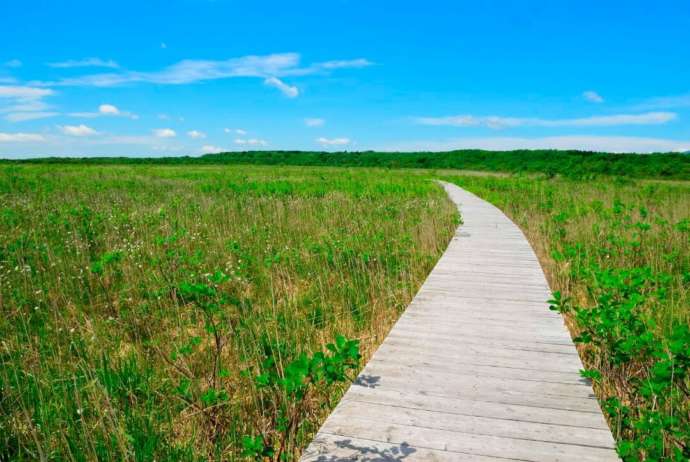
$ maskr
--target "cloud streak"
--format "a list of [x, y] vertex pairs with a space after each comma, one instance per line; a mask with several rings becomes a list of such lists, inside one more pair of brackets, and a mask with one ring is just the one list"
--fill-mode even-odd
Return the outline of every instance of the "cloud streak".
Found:
[[239, 145], [258, 146], [267, 146], [268, 144], [267, 140], [253, 138], [247, 139], [243, 139], [239, 138], [234, 140], [234, 143]]
[[31, 133], [22, 133], [20, 132], [16, 133], [12, 133], [0, 132], [0, 142], [20, 142], [18, 143], [27, 142], [39, 142], [44, 140], [44, 138], [41, 134]]
[[226, 150], [221, 147], [213, 145], [204, 145], [200, 150], [202, 154], [213, 154], [223, 152], [228, 150]]
[[319, 137], [315, 141], [323, 146], [342, 146], [347, 145], [351, 143], [350, 139], [345, 137], [335, 138], [331, 138]]
[[196, 130], [191, 130], [187, 132], [187, 134], [190, 138], [197, 139], [201, 139], [206, 138], [206, 134], [203, 132]]
[[324, 125], [325, 125], [325, 120], [321, 118], [306, 118], [305, 117], [304, 122], [307, 127], [320, 127]]
[[681, 108], [690, 108], [690, 92], [689, 94], [685, 94], [661, 97], [656, 97], [650, 99], [636, 106], [638, 110], [670, 109]]
[[610, 152], [622, 153], [627, 152], [645, 153], [658, 152], [684, 152], [690, 150], [690, 140], [677, 140], [657, 138], [618, 136], [607, 136], [568, 135], [564, 136], [544, 137], [529, 138], [509, 137], [462, 138], [447, 140], [406, 141], [375, 148], [386, 151], [446, 151], [460, 149], [512, 150], [519, 149], [559, 149]]
[[590, 102], [597, 103], [603, 103], [605, 99], [596, 92], [591, 90], [587, 91], [583, 92], [582, 97], [586, 100]]
[[6, 67], [13, 68], [18, 68], [22, 66], [24, 64], [18, 59], [12, 59], [10, 60], [5, 62], [4, 64]]
[[276, 77], [269, 77], [264, 80], [264, 84], [278, 89], [286, 96], [289, 98], [294, 98], [299, 95], [299, 91], [297, 87], [289, 85], [284, 82]]
[[435, 126], [475, 127], [480, 126], [497, 129], [520, 127], [605, 127], [627, 125], [658, 125], [667, 123], [676, 119], [677, 115], [672, 112], [648, 112], [640, 114], [620, 114], [579, 118], [557, 119], [528, 118], [493, 116], [460, 115], [441, 117], [418, 117], [413, 119], [417, 124]]
[[29, 86], [0, 86], [0, 113], [5, 114], [4, 119], [11, 122], [18, 122], [51, 117], [59, 114], [48, 110], [52, 107], [43, 101], [43, 98], [54, 95], [54, 90], [47, 88], [41, 88]]
[[111, 60], [105, 60], [95, 57], [91, 57], [78, 60], [69, 60], [58, 62], [47, 63], [48, 67], [59, 68], [67, 68], [90, 67], [96, 67], [109, 68], [116, 69], [120, 67], [115, 61]]
[[[183, 60], [157, 71], [133, 71], [127, 70], [90, 74], [74, 77], [68, 77], [52, 81], [40, 81], [32, 82], [33, 85], [43, 87], [76, 86], [110, 87], [129, 84], [142, 83], [165, 85], [179, 85], [221, 79], [244, 77], [262, 78], [265, 84], [278, 88], [287, 96], [292, 98], [298, 96], [299, 91], [296, 87], [283, 82], [282, 77], [301, 76], [319, 73], [326, 73], [340, 69], [365, 67], [374, 64], [363, 58], [348, 60], [334, 60], [314, 63], [306, 67], [300, 66], [300, 55], [296, 53], [278, 53], [265, 55], [252, 55], [224, 60]], [[73, 60], [48, 64], [53, 67], [64, 68], [89, 66], [110, 67], [117, 70], [119, 66], [113, 61], [104, 61], [97, 58], [88, 58], [84, 60]]]
[[158, 129], [154, 129], [152, 132], [156, 137], [161, 138], [172, 138], [176, 137], [176, 133], [173, 129], [167, 128], [162, 128]]
[[56, 112], [40, 111], [34, 112], [15, 112], [9, 113], [5, 115], [4, 119], [10, 122], [21, 122], [25, 121], [36, 120], [58, 116], [60, 114]]
[[70, 136], [80, 137], [97, 135], [99, 133], [92, 128], [83, 124], [72, 126], [71, 125], [59, 126], [59, 128], [63, 134]]
[[96, 112], [75, 112], [67, 114], [71, 117], [82, 118], [111, 117], [126, 117], [135, 120], [139, 118], [138, 115], [128, 111], [121, 111], [117, 106], [110, 104], [101, 104]]

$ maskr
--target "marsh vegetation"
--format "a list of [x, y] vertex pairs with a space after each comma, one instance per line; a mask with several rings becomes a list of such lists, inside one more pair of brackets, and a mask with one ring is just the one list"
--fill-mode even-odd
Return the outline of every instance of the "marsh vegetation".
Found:
[[234, 460], [243, 456], [291, 459], [338, 400], [344, 384], [355, 375], [361, 354], [365, 360], [409, 301], [447, 244], [457, 221], [456, 211], [439, 188], [422, 177], [411, 178], [379, 171], [249, 167], [89, 167], [13, 166], [2, 168], [0, 182], [0, 460]]

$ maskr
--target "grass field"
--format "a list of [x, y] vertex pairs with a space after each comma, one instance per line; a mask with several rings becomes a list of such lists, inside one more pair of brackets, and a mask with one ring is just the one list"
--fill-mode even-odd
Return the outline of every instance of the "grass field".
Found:
[[233, 460], [243, 457], [289, 457], [298, 453], [336, 402], [345, 384], [382, 339], [445, 248], [459, 217], [432, 177], [454, 182], [495, 204], [522, 227], [539, 256], [555, 294], [551, 308], [564, 313], [596, 391], [625, 460], [686, 460], [690, 455], [690, 183], [609, 177], [576, 179], [550, 175], [513, 176], [444, 171], [257, 166], [37, 165], [0, 166], [0, 460]]
[[242, 454], [281, 453], [291, 455], [307, 442], [316, 425], [337, 402], [342, 385], [357, 367], [357, 344], [340, 339], [330, 351], [324, 346], [340, 336], [359, 341], [359, 349], [365, 360], [412, 297], [447, 243], [457, 222], [457, 213], [440, 188], [426, 179], [379, 171], [256, 167], [146, 167], [22, 166], [2, 168], [0, 179], [0, 460], [235, 460]]
[[70, 159], [56, 158], [33, 159], [12, 162], [19, 163], [63, 164], [67, 162], [77, 164], [106, 165], [137, 164], [160, 165], [219, 165], [329, 166], [346, 167], [366, 167], [404, 169], [453, 169], [530, 174], [539, 173], [581, 178], [590, 178], [597, 175], [611, 175], [640, 178], [690, 179], [690, 153], [669, 153], [649, 155], [553, 150], [531, 150], [489, 151], [474, 149], [441, 152], [382, 152], [370, 151], [336, 152], [300, 151], [265, 151], [231, 152], [204, 155], [200, 157], [126, 158], [91, 157]]
[[625, 460], [689, 460], [690, 450], [690, 184], [616, 179], [573, 181], [567, 179], [462, 177], [448, 175], [448, 180], [460, 185], [495, 204], [522, 227], [539, 256], [553, 290], [560, 293], [552, 302], [553, 308], [565, 313], [587, 369], [582, 374], [594, 380], [595, 389], [618, 443], [619, 452]]

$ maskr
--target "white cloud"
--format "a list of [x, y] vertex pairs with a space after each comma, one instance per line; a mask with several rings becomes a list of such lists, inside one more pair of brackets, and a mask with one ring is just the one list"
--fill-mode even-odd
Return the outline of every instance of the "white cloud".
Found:
[[148, 72], [134, 71], [123, 71], [94, 74], [64, 78], [56, 81], [34, 82], [40, 86], [89, 86], [106, 87], [134, 83], [173, 84], [186, 84], [210, 80], [239, 77], [254, 77], [264, 79], [264, 83], [278, 88], [289, 97], [296, 97], [299, 93], [297, 88], [284, 83], [279, 77], [305, 75], [332, 71], [345, 68], [360, 68], [373, 64], [364, 58], [348, 60], [334, 60], [317, 63], [306, 66], [300, 66], [300, 55], [296, 53], [278, 53], [258, 56], [253, 55], [223, 60], [197, 60], [189, 59], [183, 60], [157, 71]]
[[72, 117], [83, 118], [93, 118], [105, 116], [120, 117], [126, 117], [135, 120], [139, 118], [138, 115], [128, 111], [121, 111], [117, 106], [110, 104], [101, 104], [96, 112], [75, 112], [67, 114]]
[[42, 98], [43, 97], [53, 95], [54, 91], [47, 88], [39, 88], [27, 86], [0, 86], [0, 98], [32, 99]]
[[243, 139], [239, 138], [234, 140], [234, 143], [239, 145], [260, 146], [264, 146], [268, 145], [268, 142], [262, 139], [251, 138], [249, 139]]
[[316, 139], [316, 142], [324, 146], [341, 146], [345, 145], [350, 144], [351, 140], [348, 138], [343, 137], [339, 138], [329, 138], [321, 137]]
[[299, 91], [297, 87], [289, 85], [285, 83], [281, 80], [276, 77], [270, 77], [263, 80], [266, 85], [274, 87], [280, 90], [283, 94], [289, 98], [293, 98], [299, 96]]
[[45, 97], [56, 94], [53, 90], [45, 88], [39, 88], [27, 86], [0, 86], [0, 101], [7, 101], [8, 105], [0, 106], [0, 113], [6, 114], [3, 119], [13, 122], [17, 122], [55, 116], [57, 113], [47, 110], [52, 108], [42, 100]]
[[355, 68], [367, 67], [373, 64], [373, 63], [363, 58], [347, 60], [335, 60], [323, 62], [315, 64], [315, 66], [325, 69]]
[[0, 142], [39, 142], [44, 140], [44, 137], [42, 135], [34, 133], [6, 133], [0, 132]]
[[160, 44], [160, 48], [163, 49], [167, 49], [167, 44], [165, 42], [161, 42]]
[[582, 95], [584, 99], [590, 102], [596, 103], [600, 103], [604, 102], [604, 101], [603, 97], [598, 94], [597, 92], [590, 90], [586, 91], [584, 91]]
[[636, 106], [638, 110], [662, 109], [675, 108], [685, 108], [690, 107], [690, 94], [683, 94], [679, 95], [651, 98]]
[[116, 106], [109, 104], [101, 104], [98, 109], [99, 109], [99, 113], [103, 114], [104, 115], [120, 115], [120, 111], [119, 110]]
[[640, 114], [621, 114], [602, 116], [594, 116], [582, 118], [558, 119], [523, 118], [513, 117], [464, 115], [441, 117], [419, 117], [414, 119], [417, 124], [436, 126], [456, 126], [460, 127], [479, 126], [484, 126], [495, 129], [526, 126], [549, 127], [581, 127], [604, 126], [635, 125], [657, 125], [666, 123], [675, 119], [677, 115], [671, 112], [649, 112]]
[[248, 56], [219, 61], [207, 60], [182, 60], [159, 71], [147, 72], [130, 71], [94, 74], [71, 78], [67, 78], [53, 82], [38, 82], [43, 86], [61, 85], [66, 86], [94, 86], [105, 87], [138, 82], [160, 84], [185, 84], [202, 81], [236, 77], [252, 77], [267, 78], [296, 68], [299, 62], [299, 55], [295, 53], [284, 53], [259, 56]]
[[188, 131], [187, 134], [188, 136], [194, 139], [202, 139], [206, 137], [206, 134], [203, 132], [195, 130], [190, 130], [192, 131]]
[[388, 151], [444, 151], [460, 149], [512, 150], [517, 149], [560, 149], [611, 152], [635, 152], [639, 153], [662, 152], [682, 152], [690, 150], [690, 140], [676, 140], [653, 138], [617, 136], [566, 135], [562, 136], [531, 138], [505, 137], [473, 138], [463, 138], [440, 141], [436, 140], [420, 141], [405, 141], [381, 147], [374, 147], [374, 149]]
[[120, 67], [115, 61], [111, 60], [105, 60], [95, 57], [91, 57], [78, 60], [68, 60], [60, 62], [47, 63], [48, 66], [55, 68], [65, 68], [88, 67], [99, 67], [116, 69]]
[[228, 149], [224, 149], [218, 146], [210, 145], [204, 145], [201, 149], [201, 154], [211, 153], [211, 154], [215, 153], [224, 152]]
[[10, 60], [5, 62], [4, 65], [7, 67], [13, 68], [17, 68], [21, 67], [23, 63], [18, 59], [12, 59]]
[[69, 125], [61, 126], [59, 127], [63, 134], [70, 136], [74, 136], [79, 137], [96, 135], [98, 132], [92, 128], [82, 124], [74, 126]]
[[4, 116], [4, 119], [11, 122], [19, 122], [54, 117], [60, 114], [56, 112], [44, 112], [38, 111], [36, 112], [15, 112], [9, 113]]
[[324, 125], [325, 124], [325, 120], [321, 118], [306, 118], [305, 117], [304, 122], [307, 127], [320, 127]]
[[173, 129], [167, 128], [161, 128], [159, 129], [154, 129], [153, 132], [154, 136], [158, 137], [159, 138], [171, 138], [176, 137], [176, 133]]

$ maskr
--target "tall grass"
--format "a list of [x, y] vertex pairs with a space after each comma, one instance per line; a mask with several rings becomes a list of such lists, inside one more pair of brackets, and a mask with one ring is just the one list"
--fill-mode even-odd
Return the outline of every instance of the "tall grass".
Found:
[[[359, 340], [364, 358], [379, 344], [447, 244], [458, 217], [440, 188], [422, 177], [382, 171], [331, 169], [239, 167], [63, 166], [3, 166], [0, 175], [0, 460], [234, 460], [240, 458], [244, 437], [276, 431], [275, 400], [256, 384], [256, 376], [266, 372], [284, 374], [286, 365], [306, 354], [319, 351], [339, 334]], [[343, 391], [329, 386], [309, 396], [304, 419], [298, 423], [292, 456], [305, 444]]]
[[690, 184], [614, 179], [580, 181], [554, 178], [492, 178], [449, 176], [450, 180], [492, 202], [519, 224], [538, 253], [553, 290], [557, 291], [552, 308], [565, 314], [586, 367], [583, 375], [594, 380], [595, 389], [617, 439], [619, 454], [626, 460], [689, 460], [690, 453]]

